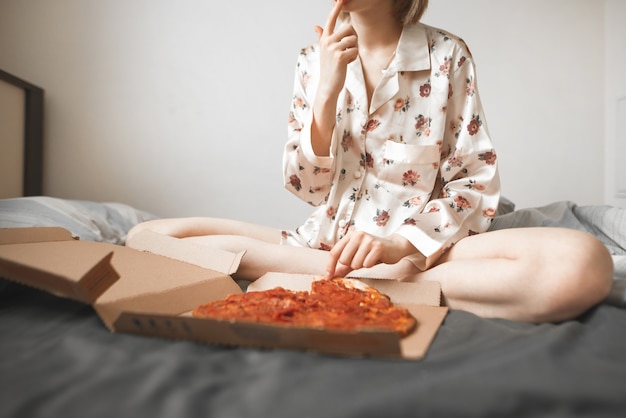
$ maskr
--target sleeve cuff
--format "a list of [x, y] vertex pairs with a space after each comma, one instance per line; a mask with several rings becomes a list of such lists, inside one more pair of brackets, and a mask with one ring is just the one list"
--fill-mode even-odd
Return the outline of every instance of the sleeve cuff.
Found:
[[336, 144], [335, 132], [333, 130], [333, 135], [331, 141], [331, 148], [330, 156], [320, 156], [316, 155], [312, 148], [311, 137], [312, 113], [309, 113], [305, 121], [304, 122], [300, 137], [300, 147], [305, 158], [312, 164], [317, 167], [324, 168], [328, 168], [332, 167], [334, 156], [334, 151]]
[[440, 257], [444, 251], [444, 243], [434, 239], [418, 228], [411, 228], [410, 230], [406, 228], [402, 228], [395, 233], [409, 240], [418, 251], [417, 253], [404, 257], [412, 262], [417, 268], [423, 271], [431, 267]]

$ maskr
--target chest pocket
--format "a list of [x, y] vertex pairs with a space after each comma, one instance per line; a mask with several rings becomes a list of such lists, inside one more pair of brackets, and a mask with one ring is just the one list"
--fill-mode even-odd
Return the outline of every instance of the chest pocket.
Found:
[[387, 191], [393, 194], [396, 199], [403, 201], [419, 196], [429, 195], [433, 191], [440, 163], [440, 151], [438, 145], [425, 145], [403, 144], [392, 141], [386, 141], [379, 172], [379, 185]]

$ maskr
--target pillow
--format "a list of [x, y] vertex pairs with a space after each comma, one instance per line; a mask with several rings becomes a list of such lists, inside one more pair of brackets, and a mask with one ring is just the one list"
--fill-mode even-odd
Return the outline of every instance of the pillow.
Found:
[[496, 216], [500, 216], [509, 213], [513, 212], [515, 209], [515, 205], [512, 201], [507, 198], [501, 195], [497, 209]]
[[152, 214], [121, 203], [63, 199], [44, 196], [24, 197], [0, 200], [0, 228], [7, 228], [49, 226], [63, 227], [82, 240], [102, 242], [123, 245], [128, 231], [135, 225], [141, 222], [158, 218]]

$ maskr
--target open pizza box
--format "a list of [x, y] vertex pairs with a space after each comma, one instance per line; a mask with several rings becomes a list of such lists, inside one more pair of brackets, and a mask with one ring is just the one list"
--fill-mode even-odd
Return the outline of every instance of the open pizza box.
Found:
[[[402, 339], [397, 333], [377, 330], [343, 332], [236, 321], [195, 318], [190, 313], [197, 306], [226, 298], [229, 294], [242, 293], [242, 288], [229, 276], [236, 272], [244, 253], [235, 254], [199, 246], [190, 242], [145, 231], [136, 236], [136, 243], [142, 251], [122, 246], [74, 239], [69, 231], [57, 227], [0, 229], [0, 277], [92, 305], [108, 329], [114, 332], [131, 333], [164, 338], [182, 339], [220, 345], [309, 350], [328, 354], [374, 356], [415, 360], [423, 359], [446, 314], [448, 308], [439, 306], [441, 291], [438, 283], [402, 283], [394, 280], [360, 279], [388, 296], [395, 304], [407, 308], [418, 322], [415, 331]], [[309, 290], [313, 276], [269, 273], [248, 285], [248, 291], [269, 289], [278, 286], [293, 290]]]

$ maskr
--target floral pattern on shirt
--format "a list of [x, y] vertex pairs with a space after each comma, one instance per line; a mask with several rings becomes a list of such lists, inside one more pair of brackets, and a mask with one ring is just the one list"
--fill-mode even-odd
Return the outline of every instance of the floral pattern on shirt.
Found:
[[485, 231], [495, 214], [499, 196], [497, 157], [487, 130], [476, 84], [475, 68], [472, 57], [464, 42], [454, 35], [420, 24], [404, 27], [395, 57], [373, 94], [370, 104], [367, 99], [359, 59], [349, 65], [345, 85], [338, 99], [337, 116], [330, 157], [318, 157], [312, 151], [310, 135], [312, 109], [319, 75], [319, 56], [316, 45], [303, 49], [297, 61], [293, 100], [289, 115], [289, 135], [284, 154], [284, 173], [286, 187], [301, 199], [318, 208], [296, 232], [302, 241], [312, 248], [329, 249], [350, 230], [359, 230], [379, 236], [399, 234], [405, 237], [432, 262], [444, 251], [465, 236]]

